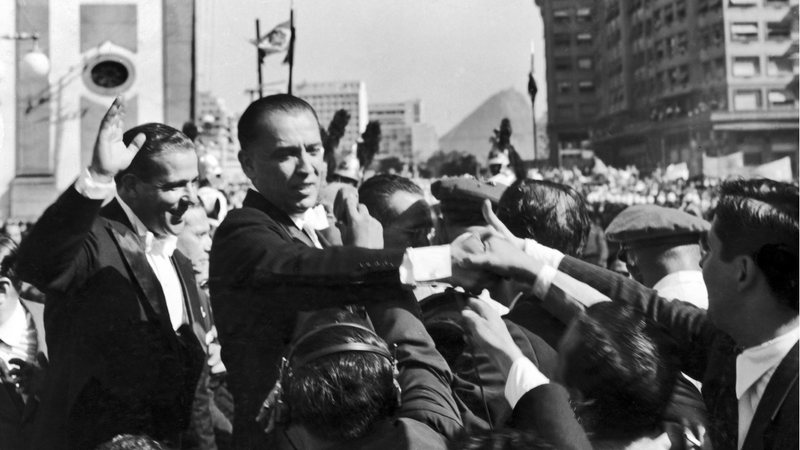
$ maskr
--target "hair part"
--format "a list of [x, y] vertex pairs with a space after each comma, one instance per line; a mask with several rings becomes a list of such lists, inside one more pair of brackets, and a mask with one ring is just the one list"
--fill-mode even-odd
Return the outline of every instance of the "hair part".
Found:
[[390, 174], [379, 174], [366, 180], [359, 189], [359, 201], [367, 207], [371, 215], [385, 227], [397, 218], [396, 214], [389, 208], [389, 200], [391, 196], [398, 192], [406, 192], [424, 197], [424, 193], [418, 185], [409, 179], [398, 175]]
[[242, 151], [249, 151], [255, 141], [261, 138], [263, 134], [262, 125], [265, 117], [278, 113], [293, 114], [310, 113], [315, 119], [319, 127], [319, 119], [316, 112], [310, 104], [303, 99], [287, 94], [275, 94], [258, 99], [251, 103], [246, 109], [239, 119], [237, 133]]
[[759, 268], [764, 274], [771, 289], [784, 305], [798, 312], [798, 302], [800, 298], [798, 287], [798, 186], [766, 179], [736, 179], [724, 182], [720, 187], [720, 198], [715, 213], [715, 232], [721, 243], [721, 256], [723, 260], [729, 261], [736, 256], [745, 255], [752, 257]]
[[194, 143], [182, 132], [169, 126], [159, 123], [147, 123], [131, 128], [123, 134], [123, 144], [128, 147], [139, 133], [144, 134], [146, 139], [144, 143], [134, 157], [130, 165], [115, 176], [115, 180], [119, 183], [124, 175], [131, 174], [144, 181], [149, 181], [163, 172], [163, 168], [154, 159], [162, 154], [181, 151], [195, 151]]
[[573, 322], [578, 341], [577, 346], [565, 355], [564, 382], [566, 386], [581, 391], [585, 401], [576, 406], [577, 413], [587, 430], [599, 438], [635, 437], [651, 431], [657, 427], [671, 395], [679, 373], [675, 351], [675, 344], [668, 334], [640, 313], [629, 306], [611, 302], [603, 302], [590, 307]]
[[520, 179], [507, 188], [500, 199], [496, 215], [516, 236], [535, 239], [544, 245], [557, 249], [571, 256], [579, 255], [588, 237], [591, 225], [588, 210], [581, 194], [571, 187], [550, 181], [526, 179]]

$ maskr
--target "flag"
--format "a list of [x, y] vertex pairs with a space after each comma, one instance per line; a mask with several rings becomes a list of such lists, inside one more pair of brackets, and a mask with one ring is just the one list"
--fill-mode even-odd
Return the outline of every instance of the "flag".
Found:
[[538, 89], [532, 73], [533, 72], [529, 73], [528, 88], [528, 92], [533, 102], [538, 92]]
[[290, 37], [288, 49], [287, 54], [282, 64], [288, 64], [292, 67], [294, 53], [296, 34], [296, 30], [293, 22], [294, 14], [293, 9], [291, 12], [289, 26], [290, 24]]
[[258, 47], [261, 59], [272, 54], [284, 52], [290, 49], [290, 44], [293, 39], [292, 34], [292, 27], [289, 20], [276, 26], [269, 32], [263, 36], [257, 41], [250, 41]]

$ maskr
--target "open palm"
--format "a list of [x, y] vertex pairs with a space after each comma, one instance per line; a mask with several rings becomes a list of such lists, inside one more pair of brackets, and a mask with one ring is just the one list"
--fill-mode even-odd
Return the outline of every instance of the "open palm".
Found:
[[117, 97], [103, 118], [100, 127], [94, 148], [90, 170], [99, 175], [112, 177], [129, 166], [134, 157], [145, 142], [144, 134], [139, 133], [127, 147], [122, 142], [124, 124], [123, 120], [125, 112], [124, 102], [121, 97]]

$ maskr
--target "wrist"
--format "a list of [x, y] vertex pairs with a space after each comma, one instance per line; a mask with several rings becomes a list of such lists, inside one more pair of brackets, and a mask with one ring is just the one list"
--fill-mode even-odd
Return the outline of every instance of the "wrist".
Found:
[[90, 165], [88, 168], [89, 173], [94, 180], [100, 182], [112, 182], [116, 174], [96, 167], [94, 165]]

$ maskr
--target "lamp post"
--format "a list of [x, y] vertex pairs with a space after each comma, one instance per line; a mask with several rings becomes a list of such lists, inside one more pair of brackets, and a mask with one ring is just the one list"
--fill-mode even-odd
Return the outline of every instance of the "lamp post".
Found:
[[21, 77], [44, 77], [50, 72], [50, 62], [47, 56], [41, 50], [38, 43], [39, 37], [39, 33], [24, 33], [7, 34], [0, 36], [0, 39], [11, 40], [32, 40], [34, 44], [32, 49], [22, 59], [20, 69], [20, 73]]

